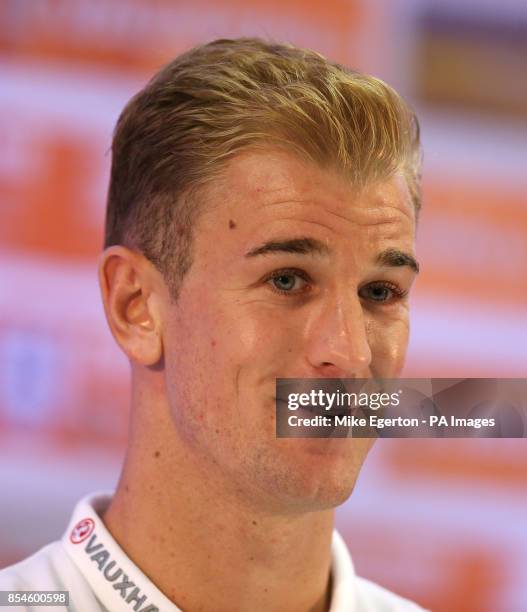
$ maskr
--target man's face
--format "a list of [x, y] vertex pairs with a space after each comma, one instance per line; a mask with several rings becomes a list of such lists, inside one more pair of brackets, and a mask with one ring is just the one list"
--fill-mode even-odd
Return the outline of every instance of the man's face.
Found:
[[306, 163], [286, 152], [270, 149], [266, 151], [246, 151], [230, 161], [223, 174], [205, 193], [207, 207], [195, 225], [192, 265], [183, 282], [178, 302], [164, 304], [164, 344], [168, 399], [175, 428], [194, 461], [236, 495], [261, 508], [283, 512], [329, 508], [343, 502], [349, 495], [372, 440], [358, 439], [277, 439], [275, 433], [275, 378], [397, 377], [403, 365], [408, 339], [408, 293], [415, 276], [413, 267], [415, 216], [405, 181], [400, 175], [357, 192], [339, 174]]

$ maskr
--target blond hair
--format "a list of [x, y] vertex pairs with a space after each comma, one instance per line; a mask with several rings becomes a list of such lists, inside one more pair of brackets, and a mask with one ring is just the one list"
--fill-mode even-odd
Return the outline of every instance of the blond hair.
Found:
[[163, 273], [174, 298], [192, 262], [192, 226], [203, 205], [195, 195], [203, 184], [216, 176], [226, 161], [239, 152], [250, 147], [281, 146], [324, 167], [334, 166], [360, 187], [370, 181], [386, 178], [398, 171], [404, 173], [416, 210], [420, 208], [420, 158], [419, 127], [415, 115], [399, 95], [383, 81], [351, 70], [328, 60], [314, 51], [254, 38], [241, 38], [233, 40], [222, 39], [197, 47], [178, 57], [162, 69], [126, 106], [117, 123], [112, 146], [113, 157], [106, 218], [105, 245], [126, 244], [142, 251]]

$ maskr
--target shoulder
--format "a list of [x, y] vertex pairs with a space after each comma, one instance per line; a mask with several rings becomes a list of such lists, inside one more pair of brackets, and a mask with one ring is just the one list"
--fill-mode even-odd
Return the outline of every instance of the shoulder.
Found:
[[339, 533], [334, 530], [332, 547], [333, 561], [332, 568], [334, 581], [333, 602], [332, 612], [343, 611], [351, 608], [359, 612], [424, 612], [423, 608], [412, 602], [382, 587], [375, 583], [356, 575], [351, 557], [344, 541]]
[[358, 609], [362, 612], [425, 612], [424, 609], [417, 604], [394, 593], [369, 580], [360, 577], [356, 577], [356, 590]]
[[[69, 556], [59, 540], [45, 546], [29, 557], [15, 564], [0, 570], [0, 591], [32, 591], [36, 590], [53, 591], [69, 591], [69, 602], [68, 610], [87, 612], [99, 612], [104, 609], [96, 599], [88, 583]], [[22, 612], [26, 608], [16, 608]], [[52, 607], [48, 609], [59, 609]]]
[[0, 570], [0, 588], [4, 590], [10, 590], [47, 589], [60, 590], [61, 582], [61, 569], [66, 564], [68, 564], [68, 560], [60, 542], [58, 541], [45, 546], [31, 556], [15, 564]]

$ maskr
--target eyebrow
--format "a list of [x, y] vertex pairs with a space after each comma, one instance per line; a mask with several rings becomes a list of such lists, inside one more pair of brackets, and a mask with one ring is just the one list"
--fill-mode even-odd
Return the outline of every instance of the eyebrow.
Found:
[[[245, 254], [245, 257], [251, 258], [257, 256], [278, 253], [309, 254], [324, 255], [330, 254], [331, 250], [326, 243], [316, 239], [306, 237], [280, 241], [272, 240], [252, 249]], [[383, 266], [396, 267], [408, 266], [417, 274], [419, 271], [419, 264], [413, 256], [405, 252], [398, 249], [391, 248], [383, 251], [376, 257], [376, 263]]]
[[419, 264], [413, 256], [398, 249], [392, 249], [387, 249], [381, 252], [376, 258], [376, 262], [381, 265], [394, 267], [409, 266], [417, 275], [419, 272]]
[[244, 256], [251, 257], [275, 253], [313, 254], [322, 255], [328, 255], [330, 251], [329, 247], [323, 242], [319, 240], [311, 238], [298, 238], [281, 241], [269, 241], [247, 252]]

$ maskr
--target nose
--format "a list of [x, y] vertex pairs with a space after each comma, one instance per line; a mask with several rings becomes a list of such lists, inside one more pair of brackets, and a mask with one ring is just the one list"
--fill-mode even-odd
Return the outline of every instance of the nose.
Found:
[[372, 359], [372, 354], [369, 339], [367, 320], [359, 296], [355, 295], [348, 298], [340, 297], [325, 305], [324, 309], [312, 324], [309, 334], [307, 357], [316, 377], [351, 378], [367, 378]]

